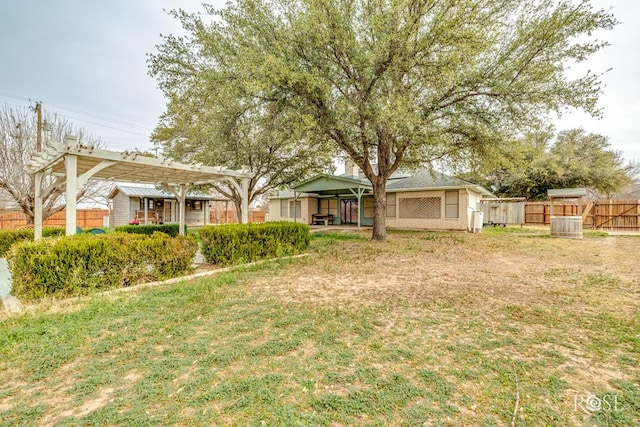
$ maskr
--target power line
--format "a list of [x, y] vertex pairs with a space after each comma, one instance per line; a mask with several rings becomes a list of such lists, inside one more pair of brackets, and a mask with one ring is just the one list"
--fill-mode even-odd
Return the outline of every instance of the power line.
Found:
[[[42, 101], [45, 106], [50, 106], [94, 119], [104, 122], [110, 123], [119, 127], [111, 126], [107, 124], [84, 119], [76, 116], [64, 115], [74, 120], [98, 126], [117, 130], [139, 136], [148, 137], [153, 130], [152, 128], [142, 125], [113, 118], [96, 113], [81, 110], [59, 104], [46, 101]], [[0, 96], [24, 101], [31, 102], [31, 99], [26, 97], [4, 92], [0, 92]], [[145, 134], [140, 133], [140, 131], [145, 132]], [[132, 130], [123, 129], [125, 128], [128, 128]]]
[[81, 110], [68, 107], [58, 104], [48, 102], [47, 104], [57, 108], [69, 111], [86, 116], [120, 125], [128, 127], [135, 128], [151, 132], [152, 128], [147, 127], [143, 125], [133, 123], [118, 119], [110, 118], [106, 116], [101, 115], [97, 113], [88, 112]]

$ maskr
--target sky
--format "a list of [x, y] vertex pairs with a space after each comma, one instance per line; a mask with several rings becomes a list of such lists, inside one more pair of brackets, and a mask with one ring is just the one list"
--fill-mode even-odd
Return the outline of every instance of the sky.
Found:
[[[164, 11], [179, 8], [191, 12], [202, 11], [200, 0], [114, 0], [106, 1], [62, 0], [54, 1], [36, 0], [31, 2], [5, 1], [0, 13], [0, 103], [12, 106], [29, 106], [40, 100], [45, 111], [57, 112], [104, 141], [106, 148], [119, 151], [135, 149], [153, 150], [149, 136], [167, 105], [154, 79], [148, 75], [147, 54], [156, 52], [156, 46], [162, 42], [161, 34], [183, 34], [180, 24]], [[612, 44], [571, 72], [582, 73], [589, 69], [598, 74], [610, 69], [602, 78], [605, 87], [599, 103], [604, 115], [602, 119], [594, 119], [580, 112], [570, 113], [554, 121], [557, 130], [579, 127], [607, 136], [613, 148], [621, 151], [626, 159], [640, 161], [640, 4], [639, 0], [591, 0], [594, 7], [611, 9], [621, 23], [614, 30], [596, 34]], [[217, 7], [224, 7], [224, 0], [207, 1]]]

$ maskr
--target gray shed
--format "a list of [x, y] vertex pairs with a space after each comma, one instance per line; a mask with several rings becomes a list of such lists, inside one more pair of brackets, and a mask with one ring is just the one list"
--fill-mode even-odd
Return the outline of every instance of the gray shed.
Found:
[[498, 225], [505, 226], [508, 224], [516, 224], [522, 226], [525, 222], [525, 203], [526, 199], [523, 197], [521, 198], [486, 198], [481, 200], [481, 208], [484, 218], [484, 222], [490, 225]]

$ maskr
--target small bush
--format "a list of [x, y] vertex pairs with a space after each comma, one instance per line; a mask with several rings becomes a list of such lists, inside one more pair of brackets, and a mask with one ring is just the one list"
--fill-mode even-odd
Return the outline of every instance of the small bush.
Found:
[[266, 258], [297, 254], [307, 249], [310, 241], [310, 227], [305, 224], [286, 222], [269, 222], [271, 223], [247, 224], [231, 224], [205, 227], [200, 229], [200, 235], [202, 243], [202, 252], [207, 262], [219, 265], [228, 265], [259, 260]]
[[[34, 230], [0, 230], [0, 257], [5, 257], [12, 244], [19, 241], [32, 240], [34, 239]], [[42, 233], [43, 237], [61, 236], [65, 234], [65, 228], [43, 228]]]
[[[116, 232], [121, 232], [125, 233], [138, 234], [151, 235], [155, 232], [161, 232], [173, 237], [179, 236], [179, 224], [171, 224], [160, 224], [156, 225], [152, 224], [148, 225], [132, 225], [120, 226], [116, 227]], [[185, 226], [185, 235], [186, 233], [186, 224]]]
[[127, 286], [149, 281], [165, 279], [178, 276], [190, 271], [197, 247], [197, 243], [194, 239], [180, 236], [172, 238], [163, 233], [155, 233], [150, 236], [120, 233], [95, 236], [82, 234], [51, 239], [44, 239], [34, 242], [20, 242], [11, 247], [7, 257], [13, 278], [13, 294], [24, 300], [32, 300], [52, 295], [62, 297], [86, 294], [93, 290], [101, 290]]

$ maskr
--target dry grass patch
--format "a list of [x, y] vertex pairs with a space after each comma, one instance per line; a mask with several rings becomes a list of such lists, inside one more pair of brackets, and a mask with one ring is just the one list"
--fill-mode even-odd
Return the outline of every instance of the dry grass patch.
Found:
[[[0, 329], [0, 424], [117, 425], [144, 424], [207, 425], [512, 425], [598, 425], [637, 425], [640, 421], [640, 287], [634, 254], [640, 249], [640, 238], [589, 236], [582, 240], [553, 240], [536, 231], [493, 230], [479, 235], [455, 233], [391, 232], [386, 243], [373, 243], [357, 233], [314, 236], [310, 258], [274, 262], [205, 279], [124, 295], [94, 297], [70, 311], [35, 313], [2, 321]], [[619, 407], [587, 412], [575, 404], [591, 394], [602, 403], [616, 399]], [[516, 418], [512, 418], [517, 394], [520, 398]]]

